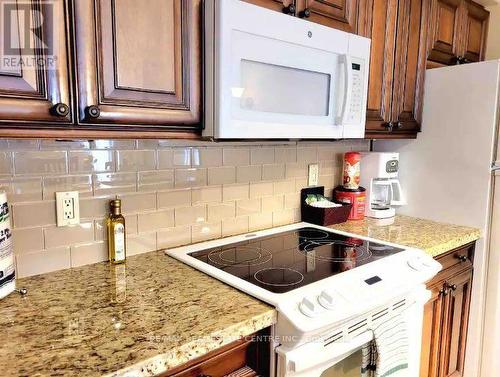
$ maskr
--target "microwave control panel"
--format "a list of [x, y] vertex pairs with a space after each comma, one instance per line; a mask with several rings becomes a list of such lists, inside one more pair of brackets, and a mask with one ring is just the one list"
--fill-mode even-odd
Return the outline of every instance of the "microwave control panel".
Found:
[[356, 59], [352, 59], [351, 69], [352, 73], [352, 88], [350, 105], [348, 117], [347, 122], [350, 124], [358, 124], [363, 120], [361, 119], [363, 112], [363, 101], [365, 94], [366, 90], [364, 87], [364, 68], [365, 66], [363, 61]]

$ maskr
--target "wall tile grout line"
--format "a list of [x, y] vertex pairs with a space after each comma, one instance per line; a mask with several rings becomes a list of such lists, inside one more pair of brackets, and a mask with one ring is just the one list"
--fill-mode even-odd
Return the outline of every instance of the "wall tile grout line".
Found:
[[[21, 277], [105, 260], [107, 254], [103, 222], [107, 214], [107, 201], [117, 193], [123, 200], [131, 255], [159, 248], [170, 247], [292, 223], [300, 220], [299, 191], [307, 182], [307, 165], [312, 162], [320, 164], [320, 183], [325, 185], [328, 193], [341, 179], [341, 153], [352, 149], [368, 150], [368, 143], [356, 141], [318, 142], [225, 142], [217, 143], [169, 140], [97, 140], [93, 141], [13, 140], [0, 140], [7, 150], [0, 152], [0, 187], [7, 190], [12, 210], [16, 263]], [[55, 228], [54, 191], [79, 190], [83, 225], [73, 228]]]

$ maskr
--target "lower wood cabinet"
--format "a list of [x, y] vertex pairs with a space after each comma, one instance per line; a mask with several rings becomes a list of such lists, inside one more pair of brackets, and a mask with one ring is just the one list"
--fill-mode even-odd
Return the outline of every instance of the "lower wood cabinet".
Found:
[[163, 377], [222, 377], [230, 374], [239, 377], [270, 376], [270, 357], [271, 345], [269, 341], [270, 328], [259, 331], [255, 334], [229, 344], [219, 349], [213, 351], [188, 363], [173, 369], [161, 375]]
[[475, 242], [463, 247], [451, 251], [437, 258], [437, 261], [443, 265], [443, 270], [432, 280], [427, 284], [432, 293], [432, 297], [425, 307], [422, 346], [420, 377], [462, 377], [465, 356], [473, 272], [473, 262]]

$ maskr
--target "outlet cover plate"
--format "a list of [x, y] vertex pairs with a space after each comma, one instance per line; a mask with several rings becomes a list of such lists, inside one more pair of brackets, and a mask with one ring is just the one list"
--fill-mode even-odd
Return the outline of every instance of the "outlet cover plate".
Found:
[[69, 192], [56, 192], [56, 203], [57, 225], [59, 227], [67, 226], [76, 225], [80, 224], [79, 197], [79, 191], [71, 191]]
[[308, 174], [308, 186], [317, 186], [319, 181], [319, 164], [311, 164], [309, 165]]

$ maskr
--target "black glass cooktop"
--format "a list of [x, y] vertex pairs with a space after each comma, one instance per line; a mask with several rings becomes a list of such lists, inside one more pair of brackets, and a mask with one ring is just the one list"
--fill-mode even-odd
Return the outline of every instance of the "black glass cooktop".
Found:
[[302, 228], [297, 230], [285, 232], [210, 249], [194, 252], [189, 255], [230, 274], [243, 279], [274, 293], [283, 293], [371, 262], [384, 257], [403, 251], [402, 249], [354, 238], [347, 237], [334, 233], [312, 228]]

